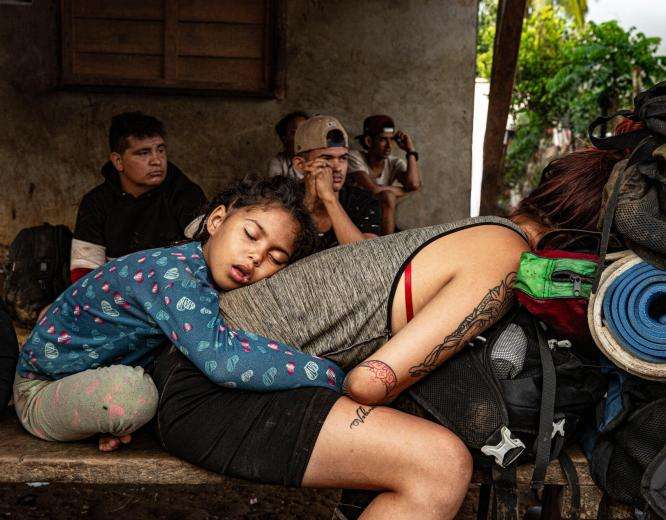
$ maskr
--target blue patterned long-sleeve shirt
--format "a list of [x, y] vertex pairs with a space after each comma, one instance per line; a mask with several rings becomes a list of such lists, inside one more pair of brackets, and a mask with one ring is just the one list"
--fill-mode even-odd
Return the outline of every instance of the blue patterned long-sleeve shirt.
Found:
[[200, 242], [191, 242], [179, 246], [143, 251], [113, 260], [83, 277], [61, 294], [31, 333], [21, 353], [17, 369], [21, 377], [55, 380], [89, 369], [116, 364], [145, 366], [154, 357], [156, 347], [168, 339], [214, 382], [226, 386], [258, 391], [277, 390], [308, 386], [321, 386], [339, 390], [344, 374], [336, 365], [327, 360], [305, 354], [288, 346], [248, 332], [227, 328], [218, 309], [218, 293], [204, 259]]

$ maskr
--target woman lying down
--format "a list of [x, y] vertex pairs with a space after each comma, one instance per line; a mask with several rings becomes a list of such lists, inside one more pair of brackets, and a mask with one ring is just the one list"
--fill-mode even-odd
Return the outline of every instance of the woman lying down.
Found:
[[540, 185], [521, 203], [511, 220], [488, 217], [409, 231], [328, 250], [302, 260], [257, 284], [220, 294], [220, 310], [228, 325], [243, 328], [334, 361], [348, 371], [342, 396], [328, 388], [304, 388], [264, 393], [243, 390], [243, 371], [226, 370], [234, 389], [217, 386], [175, 349], [165, 350], [157, 359], [154, 378], [161, 395], [157, 413], [158, 436], [167, 450], [207, 469], [251, 480], [293, 486], [371, 489], [380, 492], [364, 512], [362, 518], [453, 518], [467, 492], [471, 471], [471, 457], [459, 439], [443, 426], [382, 406], [459, 351], [467, 341], [498, 320], [511, 304], [511, 284], [522, 252], [535, 245], [545, 233], [558, 228], [596, 229], [603, 187], [622, 153], [585, 148], [552, 162], [544, 172]]

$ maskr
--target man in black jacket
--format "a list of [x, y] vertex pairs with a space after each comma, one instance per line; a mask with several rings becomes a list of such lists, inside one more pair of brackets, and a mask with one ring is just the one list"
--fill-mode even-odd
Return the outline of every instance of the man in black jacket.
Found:
[[166, 246], [185, 238], [188, 225], [201, 214], [206, 198], [201, 188], [190, 180], [173, 164], [167, 161], [164, 125], [157, 119], [139, 112], [129, 112], [114, 116], [109, 131], [110, 159], [101, 169], [104, 182], [86, 194], [79, 207], [73, 241], [70, 269], [72, 282], [111, 259], [140, 250]]

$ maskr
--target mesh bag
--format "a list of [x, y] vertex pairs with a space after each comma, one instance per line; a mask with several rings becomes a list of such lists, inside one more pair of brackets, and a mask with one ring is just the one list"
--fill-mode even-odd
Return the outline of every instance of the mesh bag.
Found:
[[[519, 308], [449, 360], [410, 390], [414, 399], [440, 422], [458, 434], [470, 448], [477, 449], [485, 445], [501, 426], [506, 426], [523, 440], [527, 448], [523, 459], [531, 457], [534, 453], [533, 442], [538, 431], [542, 399], [543, 371], [539, 343], [534, 331], [533, 318], [524, 309]], [[572, 351], [571, 343], [551, 339], [551, 353], [556, 372], [555, 411], [560, 418], [566, 418], [566, 437], [573, 435], [581, 417], [592, 409], [605, 392], [606, 382], [596, 366], [589, 366]]]
[[622, 174], [614, 220], [617, 231], [623, 236], [628, 245], [642, 257], [661, 268], [666, 268], [666, 171], [662, 172], [662, 161], [657, 161], [627, 166], [627, 160], [618, 163], [605, 189], [604, 198], [604, 207], [610, 201], [614, 185], [620, 174]]
[[528, 338], [522, 327], [514, 323], [509, 323], [492, 347], [490, 358], [493, 372], [498, 379], [509, 379], [514, 378], [523, 371], [528, 345]]
[[468, 347], [449, 360], [431, 375], [420, 382], [412, 390], [412, 397], [440, 422], [451, 429], [470, 447], [479, 449], [498, 427], [506, 422], [507, 413], [496, 385], [486, 368], [483, 348], [478, 345], [474, 347]]

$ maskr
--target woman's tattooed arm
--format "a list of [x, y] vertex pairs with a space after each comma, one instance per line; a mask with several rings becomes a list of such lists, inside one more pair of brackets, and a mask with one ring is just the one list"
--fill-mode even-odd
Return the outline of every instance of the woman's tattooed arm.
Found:
[[457, 351], [468, 341], [496, 322], [506, 313], [513, 303], [513, 287], [516, 273], [512, 272], [497, 286], [490, 290], [479, 304], [459, 325], [454, 332], [449, 335], [427, 355], [421, 363], [410, 368], [409, 372], [412, 377], [421, 377], [433, 371], [444, 359]]
[[366, 369], [370, 372], [375, 380], [381, 382], [385, 388], [385, 397], [388, 397], [395, 388], [397, 384], [397, 377], [393, 369], [385, 362], [378, 360], [366, 360], [358, 365], [354, 370]]

